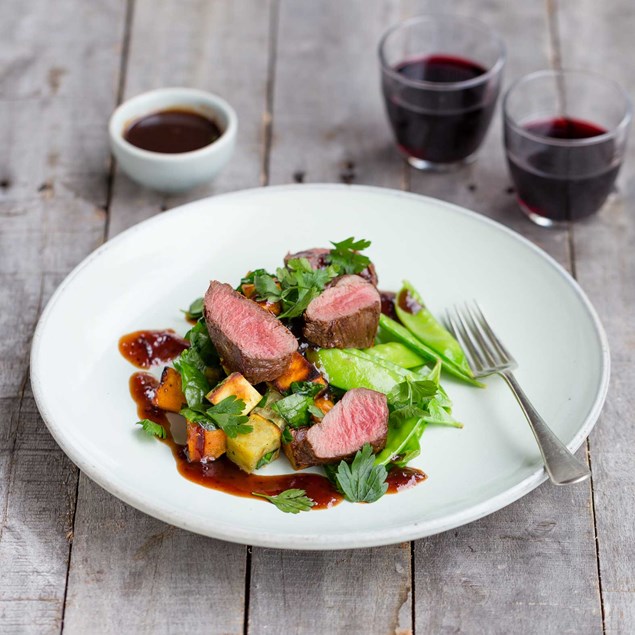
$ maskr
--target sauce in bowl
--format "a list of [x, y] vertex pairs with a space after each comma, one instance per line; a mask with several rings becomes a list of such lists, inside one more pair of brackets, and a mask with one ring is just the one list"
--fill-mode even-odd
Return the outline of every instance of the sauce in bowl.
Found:
[[188, 152], [200, 149], [213, 143], [221, 136], [222, 132], [218, 125], [212, 120], [196, 112], [184, 109], [175, 108], [149, 114], [131, 123], [124, 132], [124, 139], [133, 145], [141, 149], [154, 152], [172, 154]]

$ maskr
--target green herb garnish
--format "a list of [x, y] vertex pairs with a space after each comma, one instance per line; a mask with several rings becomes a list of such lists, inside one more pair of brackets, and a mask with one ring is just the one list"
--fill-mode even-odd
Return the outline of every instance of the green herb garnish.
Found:
[[289, 443], [293, 442], [293, 436], [290, 430], [286, 427], [282, 430], [282, 438], [281, 436], [282, 443]]
[[282, 312], [278, 318], [291, 318], [301, 316], [310, 302], [322, 292], [328, 282], [339, 274], [339, 270], [335, 267], [331, 266], [321, 269], [313, 269], [306, 258], [290, 259], [284, 268], [278, 268], [275, 278], [266, 272], [254, 275], [254, 284], [257, 292], [256, 301], [266, 301], [271, 303], [282, 302]]
[[201, 297], [192, 302], [187, 310], [181, 310], [185, 315], [186, 319], [191, 320], [197, 320], [203, 316], [204, 302], [203, 298]]
[[141, 425], [144, 432], [150, 436], [158, 437], [159, 438], [164, 439], [167, 437], [167, 433], [165, 429], [162, 425], [152, 421], [148, 419], [142, 419], [144, 420], [137, 421], [135, 425]]
[[368, 257], [359, 253], [370, 246], [371, 242], [365, 239], [355, 240], [354, 237], [350, 237], [340, 242], [332, 242], [333, 247], [330, 251], [330, 263], [339, 269], [340, 273], [353, 274], [358, 274], [369, 266], [370, 260]]
[[338, 488], [347, 499], [352, 502], [364, 502], [371, 503], [376, 501], [386, 493], [388, 486], [386, 482], [387, 470], [383, 465], [375, 465], [375, 458], [370, 444], [365, 444], [361, 450], [357, 452], [353, 460], [350, 464], [345, 461], [341, 461], [334, 475]]
[[281, 512], [297, 514], [302, 511], [309, 511], [315, 505], [314, 501], [306, 496], [305, 490], [299, 489], [288, 489], [275, 496], [271, 496], [263, 493], [252, 492], [252, 495], [264, 498], [275, 505]]

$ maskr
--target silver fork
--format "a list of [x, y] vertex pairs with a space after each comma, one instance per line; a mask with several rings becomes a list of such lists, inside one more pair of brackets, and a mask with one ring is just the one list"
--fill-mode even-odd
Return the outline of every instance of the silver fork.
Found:
[[587, 465], [574, 456], [552, 431], [532, 405], [518, 383], [512, 372], [517, 367], [517, 363], [495, 334], [477, 302], [471, 305], [466, 303], [463, 307], [457, 306], [446, 314], [446, 324], [465, 352], [470, 366], [476, 378], [482, 378], [497, 374], [503, 378], [511, 389], [529, 423], [540, 449], [546, 470], [552, 482], [558, 485], [572, 484], [589, 478], [590, 472]]

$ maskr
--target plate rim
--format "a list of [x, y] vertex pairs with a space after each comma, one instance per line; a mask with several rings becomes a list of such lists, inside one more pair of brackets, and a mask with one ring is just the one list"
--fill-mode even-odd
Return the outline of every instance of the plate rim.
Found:
[[577, 451], [596, 424], [605, 402], [609, 386], [611, 361], [608, 338], [596, 310], [579, 284], [568, 271], [549, 254], [519, 233], [497, 221], [474, 211], [434, 197], [376, 186], [327, 183], [290, 184], [249, 188], [202, 198], [182, 205], [139, 222], [96, 248], [71, 270], [54, 292], [42, 312], [33, 334], [30, 358], [30, 377], [34, 400], [46, 426], [60, 448], [82, 472], [101, 487], [125, 503], [159, 520], [195, 533], [230, 542], [270, 548], [316, 550], [353, 549], [387, 545], [434, 535], [472, 522], [500, 510], [532, 491], [548, 478], [544, 468], [540, 468], [509, 489], [465, 509], [433, 520], [413, 522], [393, 528], [325, 535], [316, 533], [288, 534], [283, 531], [259, 533], [256, 540], [252, 530], [232, 527], [231, 532], [223, 529], [223, 523], [215, 525], [198, 521], [195, 514], [185, 517], [147, 503], [144, 497], [114, 483], [79, 452], [75, 451], [62, 425], [56, 423], [47, 406], [38, 362], [41, 355], [43, 336], [50, 316], [59, 300], [76, 277], [95, 260], [101, 257], [114, 246], [151, 224], [159, 224], [185, 213], [194, 207], [212, 204], [234, 198], [247, 198], [270, 192], [288, 192], [312, 190], [367, 193], [387, 197], [398, 197], [444, 207], [454, 213], [472, 218], [508, 235], [512, 239], [518, 241], [550, 264], [571, 288], [590, 317], [601, 348], [602, 368], [596, 398], [578, 432], [566, 446], [572, 451]]

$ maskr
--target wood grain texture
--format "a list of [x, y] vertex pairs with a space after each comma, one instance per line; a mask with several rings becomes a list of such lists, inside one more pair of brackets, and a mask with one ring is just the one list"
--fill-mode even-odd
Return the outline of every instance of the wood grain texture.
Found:
[[[444, 174], [423, 173], [410, 168], [410, 189], [415, 192], [439, 198], [471, 209], [505, 224], [533, 241], [568, 268], [570, 260], [567, 230], [544, 231], [523, 216], [516, 202], [514, 190], [507, 169], [503, 144], [501, 98], [488, 134], [475, 162], [457, 171]], [[508, 4], [500, 0], [476, 3], [465, 0], [455, 0], [452, 5], [454, 12], [480, 20], [501, 34], [506, 44], [507, 61], [504, 72], [503, 91], [515, 79], [527, 73], [550, 66], [550, 43], [545, 5], [541, 3], [520, 3], [511, 10]], [[421, 1], [405, 1], [406, 15], [433, 10], [435, 3], [429, 0]]]
[[398, 2], [351, 0], [345, 3], [334, 0], [315, 2], [308, 0], [282, 1], [280, 7], [273, 99], [273, 136], [269, 167], [271, 184], [299, 182], [330, 182], [361, 183], [400, 188], [403, 180], [403, 166], [393, 153], [380, 95], [377, 44], [385, 28], [399, 17]]
[[103, 125], [114, 104], [125, 3], [115, 0], [97, 5], [61, 0], [53, 4], [34, 0], [4, 3], [0, 26], [0, 217], [0, 394], [0, 608], [0, 632], [60, 632], [69, 551], [68, 532], [72, 521], [78, 472], [49, 436], [35, 407], [28, 382], [28, 356], [32, 331], [41, 309], [65, 274], [103, 240], [109, 156]]
[[184, 86], [210, 91], [226, 99], [237, 112], [239, 124], [236, 150], [232, 160], [215, 181], [179, 195], [164, 195], [135, 184], [119, 171], [116, 176], [110, 213], [110, 237], [158, 212], [213, 194], [259, 186], [262, 180], [265, 130], [269, 117], [266, 109], [269, 68], [269, 34], [273, 3], [269, 0], [188, 0], [158, 3], [147, 0], [135, 0], [129, 58], [124, 94], [126, 99], [148, 90], [169, 86]]
[[[384, 120], [378, 80], [376, 44], [386, 25], [398, 18], [398, 4], [393, 2], [359, 1], [342, 3], [335, 0], [317, 3], [310, 0], [281, 1], [277, 39], [273, 112], [273, 135], [269, 165], [271, 183], [306, 182], [332, 182], [363, 183], [401, 188], [404, 170], [403, 165], [390, 150], [390, 134]], [[406, 633], [412, 630], [410, 544], [357, 551], [321, 552], [291, 552], [253, 548], [248, 626], [249, 633]]]
[[[166, 633], [171, 632], [206, 633], [239, 633], [243, 630], [247, 549], [242, 546], [213, 540], [168, 526], [120, 502], [81, 475], [64, 627], [65, 633], [89, 633], [98, 619], [100, 633]], [[118, 171], [114, 179], [108, 238], [166, 208], [216, 192], [258, 186], [261, 177], [269, 45], [270, 3], [242, 0], [194, 0], [158, 4], [149, 0], [136, 0], [130, 32], [131, 36], [124, 97], [165, 85], [184, 85], [218, 92], [236, 108], [241, 123], [236, 154], [225, 172], [214, 183], [181, 196], [163, 197], [133, 183]]]
[[[584, 485], [561, 489], [545, 484], [537, 492], [489, 517], [455, 531], [415, 542], [415, 611], [417, 632], [554, 632], [595, 633], [601, 631], [601, 610], [597, 575], [590, 487]], [[544, 231], [523, 217], [517, 206], [505, 163], [502, 135], [501, 105], [476, 162], [451, 174], [426, 174], [410, 169], [410, 184], [413, 191], [433, 196], [473, 209], [514, 229], [540, 246], [567, 268], [571, 267], [568, 230]], [[521, 75], [549, 65], [551, 54], [547, 17], [544, 4], [526, 3], [515, 6], [513, 12], [502, 2], [473, 3], [456, 1], [453, 6], [458, 13], [480, 19], [501, 33], [507, 44], [506, 85]], [[431, 8], [431, 2], [406, 2], [407, 15]]]
[[[600, 570], [607, 633], [632, 633], [635, 623], [635, 524], [633, 519], [635, 494], [635, 430], [632, 424], [634, 410], [632, 397], [635, 387], [632, 370], [635, 351], [635, 261], [632, 254], [635, 241], [635, 220], [633, 205], [635, 198], [635, 144], [632, 137], [618, 182], [618, 190], [597, 217], [574, 227], [573, 241], [578, 279], [597, 309], [608, 334], [612, 360], [612, 377], [607, 402], [599, 422], [590, 439]], [[635, 5], [625, 0], [616, 0], [610, 3], [596, 3], [583, 0], [577, 3], [559, 2], [560, 42], [564, 67], [590, 69], [617, 80], [632, 97], [635, 92], [635, 80], [632, 69], [633, 34], [635, 30]]]
[[253, 549], [250, 608], [248, 632], [257, 634], [274, 633], [305, 635], [316, 633], [341, 634], [360, 633], [388, 633], [402, 635], [411, 632], [411, 594], [410, 543], [402, 543], [388, 547], [323, 553], [275, 550], [271, 549]]

